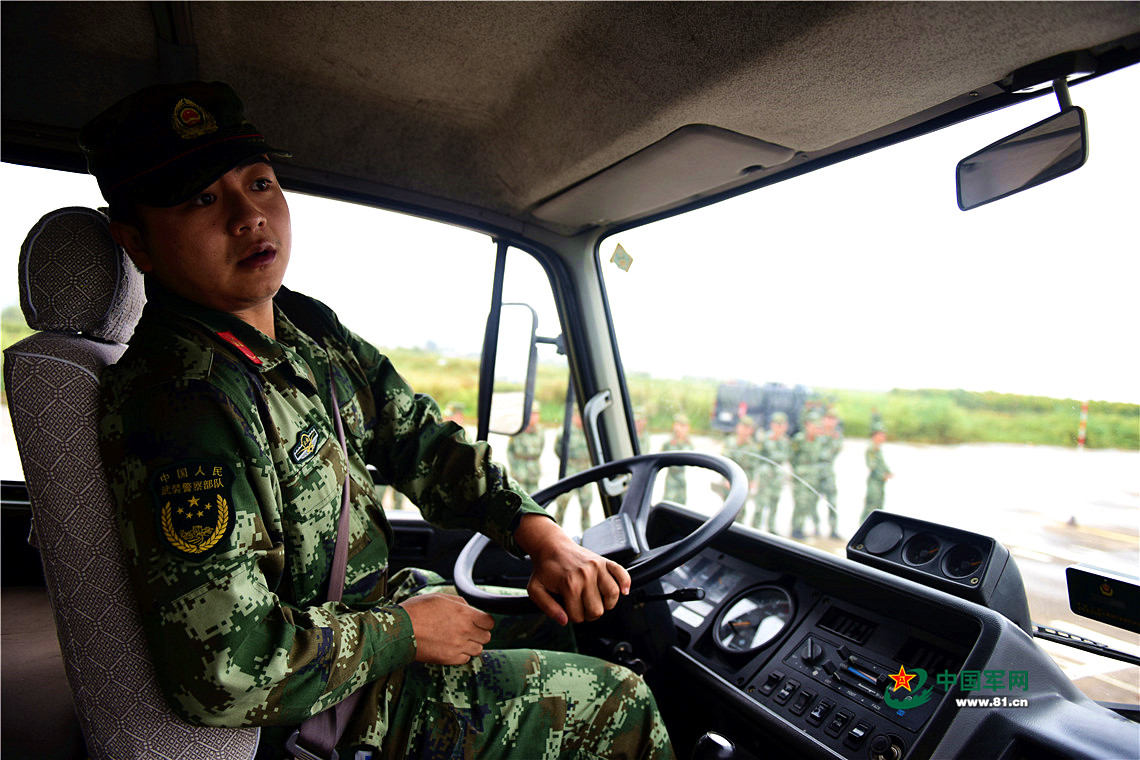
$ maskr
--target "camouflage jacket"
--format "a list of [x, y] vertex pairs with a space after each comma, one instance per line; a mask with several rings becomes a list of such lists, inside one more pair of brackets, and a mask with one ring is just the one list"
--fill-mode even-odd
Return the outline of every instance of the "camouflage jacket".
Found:
[[820, 463], [829, 467], [833, 467], [836, 458], [842, 449], [843, 443], [841, 434], [837, 433], [833, 436], [824, 434], [818, 437], [820, 444], [819, 454], [820, 458]]
[[[426, 518], [442, 526], [479, 529], [516, 554], [511, 533], [524, 512], [545, 513], [507, 479], [484, 443], [472, 444], [454, 423], [443, 423], [436, 402], [411, 390], [382, 354], [342, 326], [328, 307], [283, 288], [274, 301], [276, 341], [233, 316], [199, 307], [148, 282], [148, 305], [121, 361], [102, 374], [101, 448], [120, 514], [122, 538], [160, 685], [175, 710], [191, 723], [218, 725], [295, 724], [348, 696], [364, 684], [413, 661], [416, 647], [408, 614], [387, 599], [384, 579], [392, 533], [366, 464], [418, 504]], [[346, 469], [350, 472], [350, 543], [343, 602], [324, 604]], [[330, 412], [330, 380], [339, 402], [348, 453], [345, 460]]]
[[740, 465], [750, 481], [755, 480], [760, 460], [755, 456], [761, 452], [761, 447], [755, 441], [747, 440], [742, 444], [737, 442], [735, 436], [730, 436], [724, 443], [723, 455]]
[[784, 436], [775, 439], [768, 435], [761, 441], [760, 454], [766, 458], [780, 464], [775, 465], [767, 461], [762, 461], [759, 466], [760, 473], [770, 477], [782, 465], [791, 459], [792, 451], [792, 444], [790, 439]]
[[884, 481], [891, 472], [886, 464], [882, 449], [873, 445], [869, 445], [865, 452], [865, 460], [869, 470], [868, 477], [871, 480]]
[[791, 461], [793, 468], [796, 472], [804, 472], [813, 471], [822, 458], [821, 451], [824, 445], [822, 435], [809, 440], [805, 431], [800, 431], [793, 438], [791, 444]]
[[[568, 447], [568, 461], [565, 474], [570, 475], [590, 468], [592, 464], [587, 443], [584, 432], [580, 428], [572, 427]], [[563, 435], [561, 429], [556, 435], [554, 443], [554, 451], [561, 460]]]
[[545, 437], [544, 432], [540, 429], [532, 431], [524, 431], [512, 436], [508, 444], [508, 462], [519, 461], [534, 461], [540, 458], [544, 447]]

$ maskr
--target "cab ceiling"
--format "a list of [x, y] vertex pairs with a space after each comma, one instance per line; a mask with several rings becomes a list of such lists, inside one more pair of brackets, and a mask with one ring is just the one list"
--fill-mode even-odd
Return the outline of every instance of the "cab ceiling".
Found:
[[[629, 218], [694, 197], [694, 183], [714, 188], [741, 182], [741, 169], [764, 164], [828, 149], [999, 80], [1017, 68], [1067, 50], [1081, 49], [1140, 32], [1140, 4], [1115, 2], [911, 3], [436, 3], [4, 3], [2, 7], [2, 102], [6, 148], [15, 132], [71, 141], [82, 122], [122, 95], [158, 81], [195, 77], [228, 81], [244, 96], [248, 115], [276, 145], [294, 152], [296, 166], [323, 172], [330, 185], [389, 187], [414, 196], [443, 199], [564, 233], [615, 220], [600, 218], [598, 209], [611, 204]], [[713, 125], [697, 136], [728, 135], [721, 163], [697, 178], [685, 160], [670, 174], [668, 149], [641, 154], [653, 167], [653, 209], [636, 203], [637, 174], [615, 183], [607, 169], [689, 125]], [[689, 141], [688, 153], [704, 149]], [[740, 159], [730, 152], [743, 143]]]

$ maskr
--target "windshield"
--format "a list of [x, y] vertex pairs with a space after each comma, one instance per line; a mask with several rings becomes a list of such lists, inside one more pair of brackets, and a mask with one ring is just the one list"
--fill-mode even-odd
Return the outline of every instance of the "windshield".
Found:
[[[1025, 579], [1033, 621], [1137, 653], [1138, 636], [1073, 614], [1066, 596], [1065, 567], [1081, 562], [1136, 575], [1140, 518], [1140, 359], [1137, 348], [1136, 178], [1140, 172], [1135, 126], [1140, 120], [1140, 66], [1072, 87], [1072, 99], [1088, 113], [1091, 155], [1086, 166], [1071, 175], [966, 213], [956, 206], [954, 172], [960, 158], [1057, 112], [1057, 98], [1047, 96], [690, 213], [613, 235], [602, 242], [598, 253], [635, 413], [648, 422], [648, 450], [689, 446], [751, 462], [752, 492], [742, 522], [839, 554], [872, 507], [993, 536], [1012, 552]], [[1063, 669], [1092, 697], [1135, 704], [1138, 693], [1137, 667], [1045, 644]], [[659, 482], [659, 495], [705, 512], [718, 502], [716, 477], [692, 469], [678, 486]], [[771, 425], [787, 418], [787, 440]], [[795, 462], [797, 450], [816, 452]], [[813, 443], [792, 445], [797, 435]]]

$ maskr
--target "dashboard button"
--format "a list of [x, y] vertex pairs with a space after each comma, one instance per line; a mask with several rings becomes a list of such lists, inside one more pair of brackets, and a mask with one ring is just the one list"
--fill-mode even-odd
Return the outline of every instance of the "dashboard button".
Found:
[[825, 731], [832, 736], [838, 737], [854, 717], [853, 714], [845, 710], [839, 710], [828, 725], [826, 726]]
[[873, 728], [873, 725], [861, 720], [849, 731], [844, 740], [845, 745], [854, 749], [858, 749], [864, 741]]
[[826, 700], [821, 700], [811, 711], [807, 718], [808, 722], [814, 725], [818, 725], [822, 723], [825, 718], [834, 705], [830, 702]]
[[760, 693], [765, 696], [771, 695], [775, 688], [784, 678], [784, 674], [777, 672], [773, 672], [768, 675], [766, 682], [759, 688]]
[[805, 712], [816, 696], [815, 692], [807, 690], [803, 690], [797, 695], [790, 708], [791, 712], [796, 715], [801, 715]]
[[780, 704], [786, 704], [799, 687], [799, 683], [793, 680], [789, 680], [784, 685], [779, 692], [775, 695], [774, 700]]

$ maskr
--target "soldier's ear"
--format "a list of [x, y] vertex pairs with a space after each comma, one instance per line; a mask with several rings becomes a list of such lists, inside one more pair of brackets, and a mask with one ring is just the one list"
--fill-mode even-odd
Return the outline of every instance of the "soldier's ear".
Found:
[[154, 270], [144, 244], [141, 232], [137, 226], [119, 221], [111, 221], [109, 225], [111, 234], [117, 243], [122, 246], [139, 270], [145, 273]]

